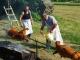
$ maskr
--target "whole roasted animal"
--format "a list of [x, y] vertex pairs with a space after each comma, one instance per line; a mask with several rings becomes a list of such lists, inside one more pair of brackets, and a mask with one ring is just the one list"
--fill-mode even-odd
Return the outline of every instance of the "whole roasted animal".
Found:
[[67, 57], [72, 59], [73, 60], [80, 60], [80, 52], [76, 52], [76, 51], [69, 47], [64, 45], [60, 45], [60, 41], [57, 41], [56, 44], [56, 51], [52, 54], [58, 53], [62, 56], [60, 57]]
[[30, 30], [27, 28], [26, 28], [18, 32], [17, 29], [17, 27], [15, 27], [9, 30], [3, 28], [3, 30], [5, 30], [7, 34], [8, 35], [15, 39], [22, 40], [24, 40], [29, 41], [29, 40], [26, 36], [26, 30]]

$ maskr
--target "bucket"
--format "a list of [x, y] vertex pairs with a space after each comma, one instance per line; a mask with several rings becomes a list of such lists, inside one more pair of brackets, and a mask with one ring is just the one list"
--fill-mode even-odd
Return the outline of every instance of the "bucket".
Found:
[[45, 39], [47, 39], [51, 41], [53, 41], [53, 35], [49, 32], [43, 35], [47, 38]]

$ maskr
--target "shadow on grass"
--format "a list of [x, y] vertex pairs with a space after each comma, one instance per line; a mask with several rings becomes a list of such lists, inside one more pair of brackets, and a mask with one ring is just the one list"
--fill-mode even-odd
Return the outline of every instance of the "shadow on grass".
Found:
[[[21, 42], [22, 45], [30, 47], [30, 48], [36, 48], [37, 46], [38, 48], [46, 48], [46, 44], [41, 42], [37, 41], [37, 45], [36, 45], [36, 41], [35, 40], [31, 40], [32, 42], [30, 42], [28, 43], [26, 40], [25, 42]], [[0, 36], [0, 39], [5, 39], [6, 40], [6, 39], [14, 39], [9, 36]], [[55, 50], [55, 47], [51, 46], [51, 49]], [[15, 40], [15, 39], [14, 40]], [[17, 40], [18, 41], [18, 40]]]
[[41, 48], [45, 48], [45, 46], [37, 45], [35, 43], [31, 43], [25, 42], [27, 43], [21, 43], [22, 45], [27, 46], [30, 48], [37, 48], [35, 47]]
[[9, 36], [0, 36], [0, 39], [9, 40], [21, 41], [23, 40], [21, 39], [15, 39]]
[[[34, 48], [32, 49], [38, 48], [38, 49], [42, 48], [46, 48], [46, 44], [38, 41], [36, 45], [36, 42], [35, 41], [33, 42], [29, 42], [31, 43], [25, 42], [26, 43], [22, 42], [24, 43], [20, 43], [25, 46], [28, 46], [30, 48]], [[55, 47], [51, 46], [51, 49], [55, 50]]]
[[0, 39], [5, 39], [3, 40], [10, 39], [14, 39], [9, 36], [0, 36]]
[[1, 38], [6, 39], [6, 36], [0, 36], [0, 40]]
[[[46, 44], [41, 42], [37, 41], [37, 43], [36, 45], [36, 41], [32, 40], [30, 42], [24, 41], [26, 42], [22, 42], [20, 43], [24, 46], [28, 46], [30, 48], [37, 49], [35, 48], [41, 49], [39, 48], [44, 48], [45, 49], [46, 48]], [[4, 39], [6, 41], [7, 40], [11, 40], [12, 39], [14, 38], [12, 38], [8, 36], [0, 36], [0, 39]], [[54, 50], [55, 50], [55, 47], [51, 46], [51, 49]], [[17, 41], [19, 41], [21, 40], [17, 40]], [[14, 39], [14, 40], [16, 41], [16, 40]]]

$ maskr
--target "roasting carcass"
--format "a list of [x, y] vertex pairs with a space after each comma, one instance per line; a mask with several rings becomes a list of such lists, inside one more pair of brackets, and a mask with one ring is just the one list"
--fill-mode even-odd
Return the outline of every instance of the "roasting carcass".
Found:
[[69, 47], [64, 45], [60, 45], [60, 41], [57, 41], [56, 44], [56, 51], [52, 54], [58, 53], [62, 56], [60, 57], [68, 57], [72, 59], [73, 60], [80, 60], [80, 52], [76, 52], [76, 51]]
[[15, 39], [22, 40], [22, 39], [28, 41], [29, 41], [27, 37], [26, 36], [26, 30], [28, 30], [28, 28], [26, 28], [18, 32], [17, 29], [17, 27], [13, 27], [15, 28], [9, 29], [11, 30], [3, 29], [4, 30], [7, 32], [7, 36], [8, 35]]

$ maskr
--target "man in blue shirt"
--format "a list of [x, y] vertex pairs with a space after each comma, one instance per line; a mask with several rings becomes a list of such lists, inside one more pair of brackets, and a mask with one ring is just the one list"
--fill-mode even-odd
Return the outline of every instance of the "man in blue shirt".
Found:
[[[60, 45], [63, 45], [63, 40], [61, 36], [61, 35], [58, 24], [56, 20], [53, 16], [48, 15], [45, 13], [42, 14], [42, 20], [43, 18], [42, 23], [42, 25], [40, 31], [41, 34], [44, 35], [43, 28], [44, 30], [44, 26], [47, 26], [47, 32], [50, 32], [51, 35], [53, 35], [53, 40], [54, 42], [59, 41], [60, 41]], [[49, 50], [50, 48], [51, 41], [47, 39], [46, 40], [46, 45]]]

